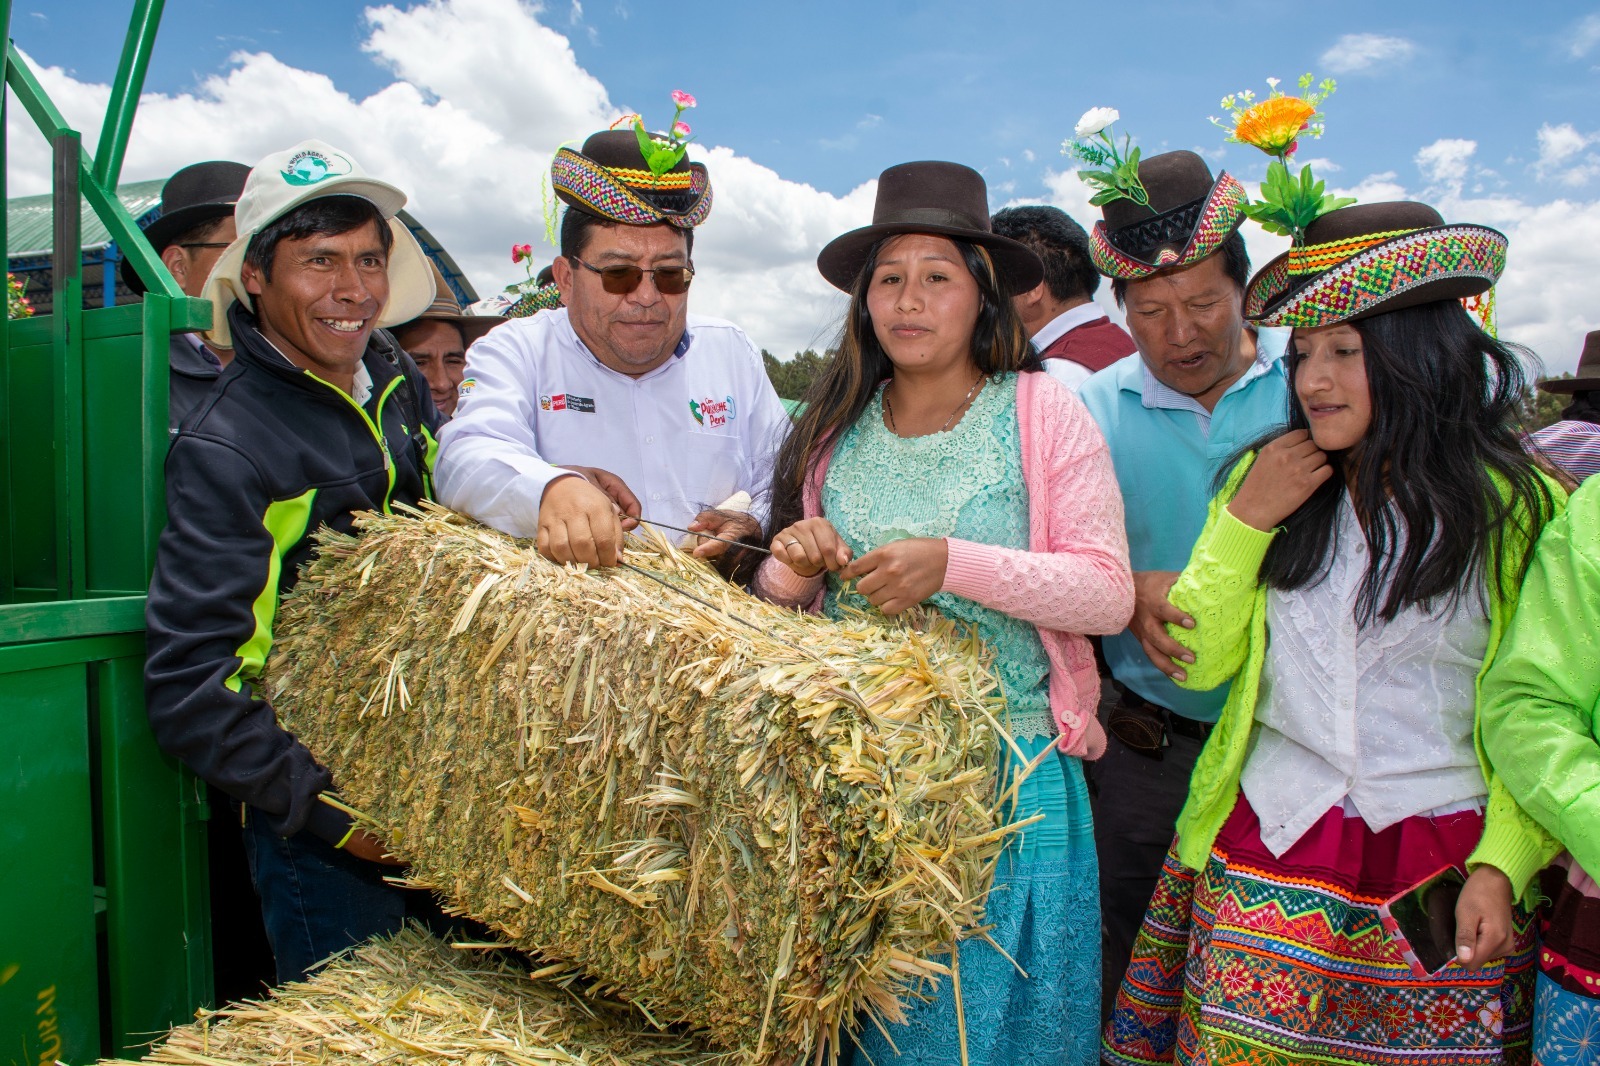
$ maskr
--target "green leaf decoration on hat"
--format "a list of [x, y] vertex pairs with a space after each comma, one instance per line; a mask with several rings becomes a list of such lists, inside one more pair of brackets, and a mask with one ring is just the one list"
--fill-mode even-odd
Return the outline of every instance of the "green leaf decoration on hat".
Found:
[[1125, 134], [1120, 149], [1108, 128], [1121, 117], [1116, 109], [1108, 107], [1095, 107], [1086, 112], [1076, 125], [1073, 138], [1063, 142], [1061, 152], [1088, 165], [1089, 169], [1077, 170], [1077, 176], [1094, 190], [1090, 203], [1097, 207], [1119, 199], [1127, 199], [1141, 205], [1148, 205], [1149, 197], [1139, 178], [1140, 149], [1131, 146], [1131, 137]]
[[1321, 215], [1356, 202], [1353, 198], [1331, 196], [1325, 192], [1325, 182], [1316, 179], [1309, 164], [1301, 167], [1298, 177], [1291, 175], [1288, 164], [1303, 137], [1320, 138], [1326, 127], [1319, 105], [1336, 91], [1336, 81], [1326, 78], [1313, 89], [1314, 76], [1307, 72], [1297, 82], [1301, 95], [1293, 97], [1278, 90], [1279, 79], [1268, 78], [1269, 94], [1260, 100], [1249, 89], [1222, 98], [1221, 106], [1232, 115], [1232, 125], [1212, 116], [1212, 123], [1229, 131], [1229, 142], [1254, 146], [1273, 157], [1261, 186], [1261, 198], [1244, 206], [1244, 213], [1271, 233], [1290, 237], [1295, 244], [1303, 244], [1307, 227]]
[[639, 143], [641, 154], [652, 173], [658, 177], [673, 169], [685, 156], [688, 143], [694, 140], [689, 125], [680, 119], [684, 111], [698, 105], [693, 95], [681, 90], [674, 90], [671, 95], [675, 108], [674, 117], [665, 134], [652, 134], [646, 128], [640, 115], [626, 116], [612, 127], [630, 121]]

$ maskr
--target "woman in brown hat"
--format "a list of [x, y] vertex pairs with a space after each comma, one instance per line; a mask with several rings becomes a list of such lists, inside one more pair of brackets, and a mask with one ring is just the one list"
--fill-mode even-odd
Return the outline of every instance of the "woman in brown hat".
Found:
[[1291, 326], [1289, 426], [1242, 457], [1221, 492], [1170, 600], [1195, 620], [1194, 629], [1168, 628], [1193, 655], [1184, 687], [1232, 685], [1221, 717], [1193, 772], [1188, 801], [1105, 1037], [1106, 1063], [1292, 1063], [1448, 1066], [1526, 1060], [1532, 1000], [1531, 880], [1557, 845], [1517, 804], [1482, 751], [1478, 686], [1514, 610], [1530, 547], [1563, 496], [1521, 449], [1515, 417], [1524, 382], [1520, 354], [1481, 330], [1459, 301], [1489, 289], [1505, 266], [1505, 237], [1480, 225], [1448, 225], [1426, 204], [1382, 203], [1337, 209], [1309, 224], [1302, 242], [1258, 273], [1246, 291], [1246, 315], [1265, 326]]
[[773, 491], [772, 556], [757, 575], [756, 589], [771, 599], [833, 613], [857, 609], [894, 616], [925, 603], [974, 628], [993, 650], [1017, 747], [1003, 756], [1002, 782], [1010, 782], [1033, 760], [1039, 765], [1017, 790], [1016, 817], [1044, 816], [1006, 848], [987, 903], [988, 939], [970, 939], [959, 947], [959, 1000], [953, 980], [944, 982], [899, 1018], [863, 1019], [860, 1045], [873, 1062], [962, 1063], [961, 1029], [968, 1063], [1091, 1063], [1096, 1054], [1099, 921], [1095, 857], [1081, 758], [1097, 756], [1106, 742], [1095, 717], [1099, 681], [1085, 633], [1120, 632], [1131, 615], [1133, 600], [1121, 503], [1105, 442], [1080, 402], [1044, 372], [1012, 306], [1011, 296], [1039, 283], [1042, 265], [1029, 248], [991, 233], [985, 184], [975, 170], [949, 162], [897, 165], [881, 176], [873, 224], [836, 238], [818, 256], [823, 277], [852, 296], [836, 353], [809, 392], [806, 409], [779, 455]]

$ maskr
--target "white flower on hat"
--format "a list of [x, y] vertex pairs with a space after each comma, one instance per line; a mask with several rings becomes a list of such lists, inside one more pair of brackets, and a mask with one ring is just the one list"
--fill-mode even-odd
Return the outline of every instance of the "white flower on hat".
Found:
[[1121, 115], [1117, 109], [1108, 107], [1094, 107], [1085, 112], [1078, 122], [1075, 128], [1075, 136], [1081, 138], [1096, 135], [1119, 119]]

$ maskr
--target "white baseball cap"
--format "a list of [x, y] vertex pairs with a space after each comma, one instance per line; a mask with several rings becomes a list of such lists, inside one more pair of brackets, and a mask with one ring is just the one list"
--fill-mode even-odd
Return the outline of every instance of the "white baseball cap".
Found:
[[223, 253], [209, 275], [202, 295], [213, 304], [213, 323], [204, 336], [216, 347], [232, 347], [227, 311], [236, 300], [253, 310], [252, 297], [246, 292], [241, 277], [246, 249], [254, 236], [298, 206], [317, 198], [333, 195], [360, 196], [375, 205], [392, 230], [393, 242], [388, 262], [389, 296], [375, 324], [382, 328], [410, 321], [427, 309], [434, 299], [435, 289], [430, 261], [405, 224], [395, 217], [408, 198], [399, 188], [368, 176], [350, 155], [314, 138], [260, 160], [250, 172], [234, 212], [238, 236]]

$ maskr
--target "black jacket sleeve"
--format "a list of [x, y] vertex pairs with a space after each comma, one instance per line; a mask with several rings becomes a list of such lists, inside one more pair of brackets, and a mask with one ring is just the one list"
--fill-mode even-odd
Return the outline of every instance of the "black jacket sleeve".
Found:
[[272, 708], [257, 692], [262, 665], [268, 656], [282, 579], [281, 559], [308, 531], [312, 496], [274, 500], [258, 467], [245, 452], [220, 439], [185, 433], [176, 440], [166, 462], [168, 524], [160, 539], [147, 608], [146, 697], [150, 723], [159, 745], [209, 783], [254, 808], [273, 830], [287, 837], [305, 828], [336, 844], [349, 830], [349, 817], [316, 798], [331, 785], [331, 775], [298, 740], [278, 725]]

